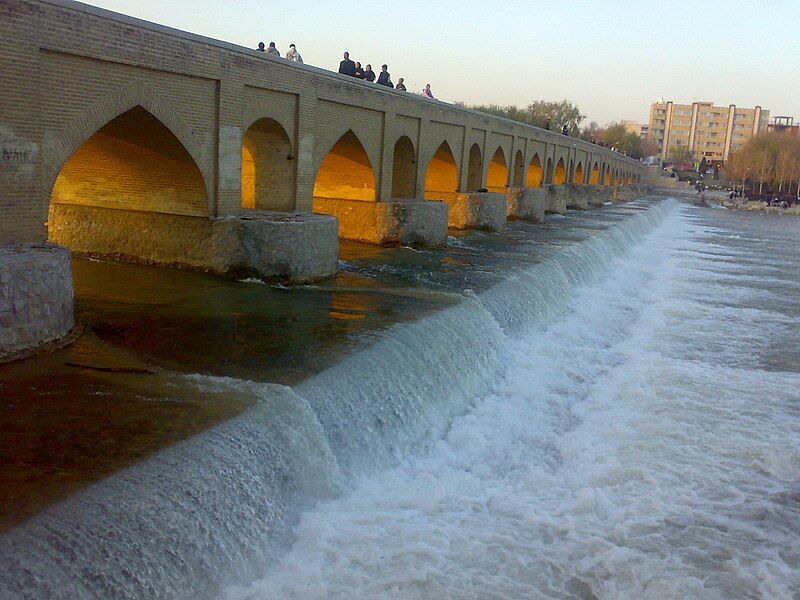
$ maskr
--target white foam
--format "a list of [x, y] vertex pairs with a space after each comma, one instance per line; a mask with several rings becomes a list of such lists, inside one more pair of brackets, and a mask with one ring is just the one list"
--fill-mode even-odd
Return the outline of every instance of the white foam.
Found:
[[[508, 342], [502, 353], [505, 365], [486, 397], [452, 424], [445, 437], [422, 454], [407, 458], [400, 466], [359, 481], [350, 492], [305, 514], [296, 530], [296, 543], [275, 569], [256, 582], [226, 590], [226, 598], [665, 598], [791, 597], [800, 587], [800, 506], [799, 373], [761, 369], [758, 358], [771, 335], [798, 337], [786, 315], [749, 306], [777, 293], [727, 280], [716, 255], [735, 256], [738, 250], [706, 244], [710, 228], [689, 218], [696, 210], [685, 206], [625, 258], [615, 261], [604, 280], [577, 292], [567, 313], [548, 326]], [[744, 305], [733, 310], [712, 301], [725, 290], [727, 301]]]

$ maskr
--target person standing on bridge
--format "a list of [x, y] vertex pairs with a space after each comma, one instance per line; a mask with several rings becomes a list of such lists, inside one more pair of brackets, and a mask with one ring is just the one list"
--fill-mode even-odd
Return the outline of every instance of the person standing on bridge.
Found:
[[266, 51], [265, 47], [265, 43], [262, 41], [263, 42], [259, 42], [257, 50], [261, 52], [265, 52]]
[[290, 44], [289, 48], [285, 55], [286, 59], [297, 62], [302, 64], [303, 62], [302, 58], [300, 54], [296, 49], [295, 44]]
[[391, 77], [388, 71], [388, 66], [384, 63], [381, 68], [381, 73], [378, 75], [377, 84], [389, 87], [394, 87], [392, 82]]
[[340, 63], [339, 69], [338, 73], [350, 76], [356, 76], [356, 66], [354, 62], [350, 60], [348, 51], [343, 53], [343, 59]]
[[360, 79], [364, 79], [364, 72], [363, 70], [360, 62], [356, 62], [355, 65], [355, 71], [354, 75], [355, 77]]
[[404, 78], [400, 77], [397, 84], [394, 88], [401, 91], [407, 91], [407, 89], [405, 85], [404, 84]]
[[280, 54], [276, 47], [276, 43], [274, 42], [270, 42], [269, 47], [267, 50], [267, 54], [277, 57], [280, 57]]
[[370, 82], [374, 82], [376, 77], [375, 73], [372, 69], [371, 65], [367, 64], [364, 71], [364, 79]]
[[436, 99], [432, 93], [431, 86], [430, 84], [426, 84], [426, 86], [421, 93], [422, 96], [432, 100]]
[[562, 134], [566, 136], [570, 135], [569, 134], [569, 128], [567, 124], [564, 124], [563, 128], [562, 129]]

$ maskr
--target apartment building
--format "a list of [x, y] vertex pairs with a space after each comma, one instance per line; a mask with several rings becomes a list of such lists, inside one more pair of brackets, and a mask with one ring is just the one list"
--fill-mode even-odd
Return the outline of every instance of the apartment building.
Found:
[[705, 159], [717, 163], [724, 163], [730, 154], [738, 149], [750, 138], [762, 130], [766, 130], [769, 120], [769, 111], [757, 106], [753, 108], [743, 108], [732, 105], [725, 107], [715, 106], [710, 102], [695, 102], [691, 104], [678, 104], [671, 101], [660, 100], [651, 104], [647, 139], [655, 143], [659, 148], [662, 162], [669, 160], [675, 148], [686, 147], [691, 151], [695, 160]]

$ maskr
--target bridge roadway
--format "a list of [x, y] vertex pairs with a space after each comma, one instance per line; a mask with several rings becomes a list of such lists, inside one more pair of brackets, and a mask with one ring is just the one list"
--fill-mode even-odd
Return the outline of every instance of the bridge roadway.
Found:
[[221, 274], [250, 274], [299, 282], [333, 276], [337, 262], [337, 236], [377, 244], [445, 245], [448, 227], [502, 230], [507, 218], [542, 219], [545, 211], [557, 212], [642, 195], [644, 170], [639, 162], [581, 140], [269, 56], [263, 53], [67, 0], [0, 0], [0, 63], [4, 67], [0, 93], [0, 359], [63, 336], [72, 328], [72, 290], [68, 249], [81, 254], [203, 270]]

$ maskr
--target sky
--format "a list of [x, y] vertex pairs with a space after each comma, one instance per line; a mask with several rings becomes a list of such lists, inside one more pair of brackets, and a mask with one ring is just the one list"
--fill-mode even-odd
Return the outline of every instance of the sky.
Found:
[[90, 4], [202, 35], [250, 47], [273, 40], [282, 54], [294, 42], [306, 63], [336, 71], [343, 51], [377, 71], [386, 62], [394, 80], [404, 76], [409, 91], [418, 91], [429, 82], [436, 97], [449, 101], [525, 105], [534, 100], [571, 100], [587, 118], [603, 124], [624, 119], [646, 122], [651, 102], [662, 98], [678, 102], [711, 101], [719, 105], [761, 106], [776, 115], [800, 116], [800, 0], [774, 2], [770, 0], [669, 2], [613, 0], [489, 1], [421, 0], [331, 2], [316, 0], [241, 0], [91, 0]]

